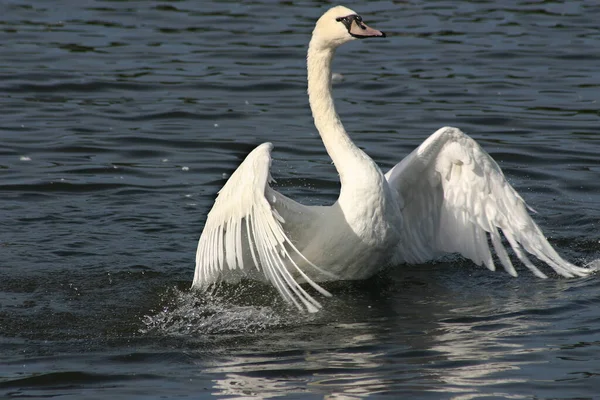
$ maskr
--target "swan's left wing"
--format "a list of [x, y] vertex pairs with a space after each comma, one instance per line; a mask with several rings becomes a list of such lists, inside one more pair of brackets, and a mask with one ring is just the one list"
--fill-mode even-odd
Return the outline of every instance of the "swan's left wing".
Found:
[[589, 273], [588, 269], [578, 267], [566, 261], [553, 249], [529, 214], [525, 202], [507, 181], [497, 163], [472, 139], [456, 128], [444, 127], [435, 132], [419, 147], [386, 174], [388, 182], [398, 195], [404, 221], [403, 236], [395, 252], [395, 262], [421, 263], [448, 253], [459, 253], [473, 261], [478, 265], [485, 264], [491, 271], [495, 268], [488, 237], [496, 254], [506, 271], [515, 277], [517, 274], [505, 248], [499, 231], [504, 235], [519, 260], [524, 264], [538, 277], [547, 277], [527, 257], [526, 252], [537, 257], [565, 277], [582, 276]]
[[[240, 276], [254, 276], [258, 274], [275, 286], [285, 300], [295, 305], [300, 309], [305, 308], [312, 312], [316, 311], [322, 306], [298, 284], [293, 275], [300, 277], [325, 296], [331, 296], [327, 291], [311, 280], [298, 264], [298, 259], [304, 265], [312, 266], [320, 272], [329, 275], [306, 259], [292, 242], [284, 230], [285, 221], [278, 209], [294, 223], [300, 224], [303, 218], [310, 216], [311, 209], [293, 201], [273, 190], [268, 184], [271, 180], [270, 172], [272, 143], [264, 143], [252, 151], [232, 175], [221, 190], [209, 214], [202, 234], [199, 240], [196, 256], [196, 268], [192, 286], [202, 288], [222, 280], [239, 279]], [[302, 225], [294, 228], [301, 229]]]

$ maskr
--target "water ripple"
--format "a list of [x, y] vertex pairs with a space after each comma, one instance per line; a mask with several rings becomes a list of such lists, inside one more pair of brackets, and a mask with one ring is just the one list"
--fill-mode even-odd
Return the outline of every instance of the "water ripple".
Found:
[[[286, 307], [272, 289], [260, 284], [223, 287], [209, 294], [190, 291], [196, 245], [207, 213], [225, 181], [253, 147], [268, 140], [274, 143], [272, 172], [280, 191], [306, 204], [332, 204], [339, 193], [339, 178], [314, 128], [306, 96], [305, 50], [315, 20], [326, 6], [309, 2], [217, 1], [131, 2], [30, 1], [0, 3], [0, 56], [4, 62], [0, 77], [0, 207], [2, 211], [0, 287], [0, 397], [71, 397], [130, 399], [154, 397], [290, 397], [351, 398], [381, 396], [396, 398], [595, 398], [599, 355], [598, 275], [568, 281], [554, 276], [542, 282], [521, 270], [518, 279], [483, 269], [457, 258], [391, 270], [366, 282], [339, 282], [326, 285], [335, 297], [322, 300], [325, 309], [316, 315], [300, 315]], [[599, 7], [591, 0], [486, 2], [441, 0], [433, 2], [366, 2], [359, 7], [367, 22], [391, 34], [386, 40], [352, 43], [336, 54], [334, 92], [339, 113], [354, 141], [387, 170], [442, 125], [456, 125], [476, 139], [499, 163], [511, 183], [538, 212], [534, 217], [560, 253], [578, 263], [598, 262], [600, 210], [598, 100], [600, 92]]]

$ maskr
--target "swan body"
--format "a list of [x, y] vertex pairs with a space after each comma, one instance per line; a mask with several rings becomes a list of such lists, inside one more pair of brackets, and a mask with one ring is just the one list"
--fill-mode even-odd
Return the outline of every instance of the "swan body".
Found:
[[331, 295], [317, 283], [329, 280], [351, 280], [368, 278], [390, 264], [421, 263], [449, 253], [459, 253], [477, 263], [495, 271], [492, 249], [504, 268], [515, 277], [517, 273], [502, 241], [502, 234], [519, 260], [537, 276], [546, 277], [526, 256], [531, 253], [564, 277], [583, 276], [591, 270], [573, 265], [556, 253], [529, 214], [525, 202], [506, 180], [498, 165], [475, 141], [455, 127], [440, 128], [420, 146], [384, 175], [371, 158], [352, 142], [336, 113], [331, 92], [331, 63], [337, 46], [358, 38], [385, 37], [383, 33], [367, 26], [355, 12], [340, 5], [327, 11], [316, 23], [309, 46], [307, 60], [309, 101], [316, 127], [339, 174], [342, 188], [338, 199], [332, 206], [305, 206], [275, 191], [270, 185], [271, 143], [264, 143], [251, 152], [222, 188], [208, 217], [198, 245], [193, 287], [205, 288], [219, 281], [235, 282], [244, 277], [268, 281], [276, 287], [285, 300], [313, 313], [322, 306], [300, 283], [306, 283], [324, 296]]

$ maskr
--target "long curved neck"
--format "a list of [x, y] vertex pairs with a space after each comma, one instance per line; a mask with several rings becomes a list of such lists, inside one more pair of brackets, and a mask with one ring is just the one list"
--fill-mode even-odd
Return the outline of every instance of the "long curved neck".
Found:
[[336, 112], [332, 95], [331, 72], [331, 63], [335, 52], [333, 49], [320, 47], [312, 39], [308, 49], [307, 61], [309, 101], [315, 125], [322, 139], [326, 149], [340, 175], [340, 179], [343, 190], [344, 184], [355, 180], [356, 176], [352, 173], [362, 165], [372, 163], [369, 157], [354, 144], [346, 132]]

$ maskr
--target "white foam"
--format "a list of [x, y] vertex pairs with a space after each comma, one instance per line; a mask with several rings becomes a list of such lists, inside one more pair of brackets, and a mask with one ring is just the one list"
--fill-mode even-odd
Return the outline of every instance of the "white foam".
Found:
[[273, 307], [267, 306], [243, 305], [235, 304], [237, 294], [221, 295], [209, 292], [195, 291], [181, 291], [176, 288], [167, 293], [169, 305], [164, 306], [163, 309], [152, 315], [145, 315], [142, 321], [145, 326], [141, 329], [139, 333], [173, 336], [203, 334], [236, 333], [252, 333], [277, 326], [286, 325], [285, 313], [276, 311]]

